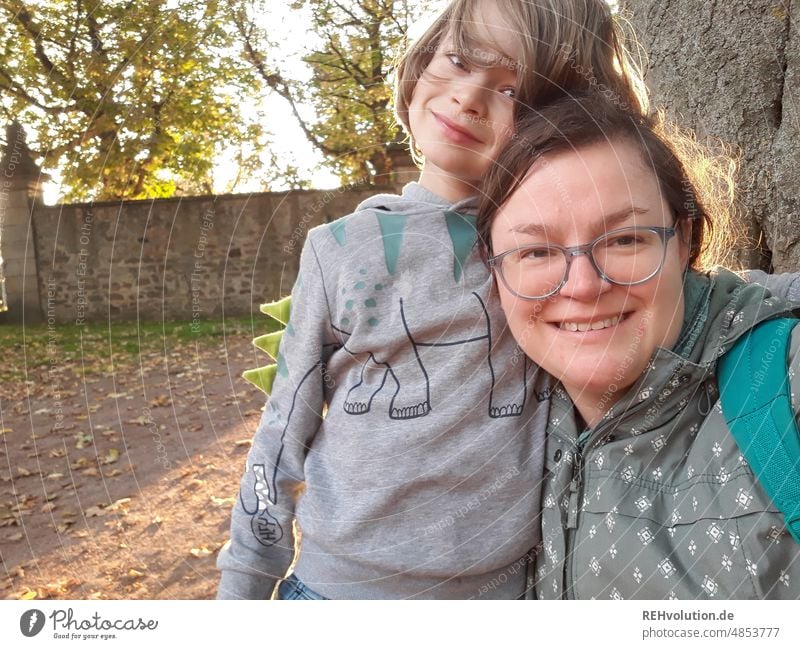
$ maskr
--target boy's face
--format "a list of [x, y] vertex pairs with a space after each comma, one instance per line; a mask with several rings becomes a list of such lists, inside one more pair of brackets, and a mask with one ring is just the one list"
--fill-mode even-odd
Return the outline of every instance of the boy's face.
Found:
[[[478, 182], [514, 133], [514, 94], [517, 82], [517, 73], [513, 59], [488, 46], [477, 52], [456, 52], [451, 39], [446, 35], [416, 85], [409, 107], [409, 122], [414, 141], [425, 156], [420, 182], [424, 187], [445, 198], [455, 201], [475, 194]], [[490, 4], [482, 9], [483, 22], [479, 36], [483, 43], [507, 43], [514, 38]], [[485, 62], [485, 66], [472, 65], [469, 60]]]

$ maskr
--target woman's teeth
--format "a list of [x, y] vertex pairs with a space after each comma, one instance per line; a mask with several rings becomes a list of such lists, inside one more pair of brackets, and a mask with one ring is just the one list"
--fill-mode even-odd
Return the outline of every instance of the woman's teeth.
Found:
[[620, 316], [615, 316], [615, 317], [607, 319], [595, 321], [590, 323], [586, 322], [581, 323], [571, 322], [562, 322], [559, 327], [561, 329], [574, 332], [585, 332], [591, 330], [599, 330], [614, 326], [620, 321]]

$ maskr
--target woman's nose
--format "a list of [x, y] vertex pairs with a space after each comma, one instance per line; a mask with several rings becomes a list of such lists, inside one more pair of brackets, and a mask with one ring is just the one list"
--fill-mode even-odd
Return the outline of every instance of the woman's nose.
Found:
[[563, 296], [584, 301], [592, 299], [610, 290], [612, 285], [600, 276], [587, 252], [571, 256], [571, 262], [569, 266], [567, 280], [559, 293]]

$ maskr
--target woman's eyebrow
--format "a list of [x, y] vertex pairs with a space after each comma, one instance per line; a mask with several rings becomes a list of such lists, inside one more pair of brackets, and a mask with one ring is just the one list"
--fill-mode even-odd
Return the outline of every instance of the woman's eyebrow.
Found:
[[[597, 224], [598, 231], [609, 230], [614, 229], [629, 219], [633, 216], [647, 214], [650, 209], [634, 206], [630, 206], [616, 211], [603, 217]], [[515, 233], [544, 237], [547, 233], [547, 229], [543, 225], [536, 223], [526, 223], [512, 227], [509, 231]]]

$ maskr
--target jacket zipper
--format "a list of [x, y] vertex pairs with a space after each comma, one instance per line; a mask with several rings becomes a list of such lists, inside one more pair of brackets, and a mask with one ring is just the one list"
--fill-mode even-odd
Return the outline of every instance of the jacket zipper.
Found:
[[570, 577], [574, 561], [573, 550], [580, 512], [580, 499], [582, 492], [582, 480], [584, 459], [588, 452], [598, 447], [606, 434], [607, 430], [611, 428], [610, 424], [599, 428], [592, 434], [589, 430], [582, 441], [580, 435], [575, 445], [571, 482], [569, 488], [569, 500], [566, 530], [565, 557], [564, 561], [562, 599], [574, 599], [574, 586], [573, 581]]

